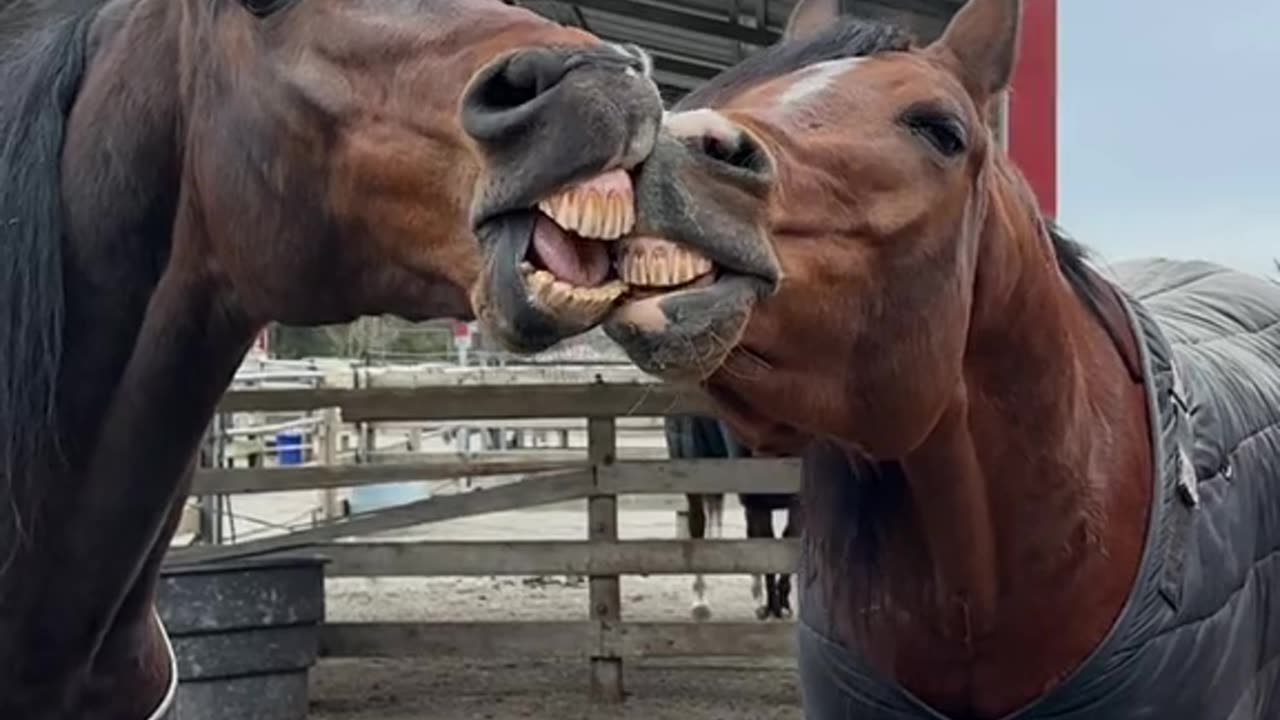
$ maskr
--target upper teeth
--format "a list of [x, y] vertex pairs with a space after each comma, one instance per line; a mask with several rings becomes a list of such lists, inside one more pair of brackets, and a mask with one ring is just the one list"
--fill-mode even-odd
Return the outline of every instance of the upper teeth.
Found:
[[632, 231], [635, 221], [632, 190], [629, 178], [621, 171], [613, 171], [590, 181], [567, 189], [541, 201], [538, 205], [539, 209], [562, 228], [586, 238], [605, 240], [614, 240]]
[[619, 277], [627, 284], [650, 287], [665, 287], [685, 284], [712, 271], [714, 265], [707, 257], [664, 239], [649, 237], [627, 238], [618, 246], [616, 266]]

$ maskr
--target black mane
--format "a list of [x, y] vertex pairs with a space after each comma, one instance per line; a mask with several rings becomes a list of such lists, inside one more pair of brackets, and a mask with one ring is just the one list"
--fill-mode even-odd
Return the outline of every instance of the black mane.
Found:
[[721, 102], [740, 90], [820, 62], [871, 55], [882, 52], [907, 50], [912, 46], [913, 36], [896, 26], [855, 18], [843, 18], [831, 28], [799, 41], [779, 43], [749, 57], [719, 74], [685, 96], [674, 107], [675, 111], [709, 107]]
[[[885, 543], [884, 533], [906, 503], [907, 485], [902, 465], [895, 461], [878, 462], [845, 449], [832, 440], [820, 439], [811, 444], [803, 455], [802, 512], [805, 518], [803, 582], [812, 583], [821, 575], [820, 587], [827, 609], [874, 606], [883, 588], [881, 551]], [[862, 619], [869, 622], [841, 626], [841, 631], [855, 637], [864, 636], [871, 629], [869, 616]], [[828, 616], [837, 623], [852, 623], [848, 613], [828, 612]]]
[[23, 508], [19, 500], [30, 492], [27, 482], [42, 464], [55, 461], [57, 450], [57, 385], [62, 356], [64, 311], [63, 261], [64, 209], [62, 205], [60, 167], [67, 115], [76, 97], [85, 64], [85, 47], [89, 12], [71, 12], [61, 3], [47, 4], [44, 11], [33, 10], [30, 3], [17, 3], [0, 10], [0, 73], [0, 134], [0, 504], [0, 570], [7, 559], [10, 528], [23, 529], [14, 512]]
[[1043, 222], [1053, 248], [1059, 270], [1077, 296], [1095, 316], [1106, 326], [1108, 322], [1101, 309], [1106, 301], [1107, 291], [1100, 283], [1104, 282], [1089, 266], [1090, 251], [1083, 245], [1070, 238], [1056, 222], [1049, 218], [1044, 218]]

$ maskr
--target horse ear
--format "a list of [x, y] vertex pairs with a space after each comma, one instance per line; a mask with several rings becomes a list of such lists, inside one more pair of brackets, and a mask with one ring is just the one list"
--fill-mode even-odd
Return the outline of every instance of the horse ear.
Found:
[[788, 22], [782, 38], [784, 42], [806, 37], [828, 27], [840, 17], [840, 0], [799, 0], [789, 16]]
[[941, 38], [933, 44], [932, 49], [950, 56], [954, 67], [967, 90], [980, 104], [1006, 88], [1010, 80], [1017, 58], [1022, 6], [1021, 0], [969, 0], [953, 18]]

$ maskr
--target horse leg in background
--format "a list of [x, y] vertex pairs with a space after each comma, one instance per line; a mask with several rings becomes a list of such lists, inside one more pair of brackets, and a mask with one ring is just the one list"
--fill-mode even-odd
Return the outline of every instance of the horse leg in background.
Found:
[[[692, 494], [686, 495], [688, 507], [687, 520], [688, 538], [700, 540], [706, 538], [707, 522], [707, 496]], [[694, 598], [691, 607], [691, 614], [694, 620], [703, 621], [710, 619], [711, 611], [706, 599], [706, 583], [703, 574], [697, 573], [694, 578], [693, 587]]]
[[[724, 494], [709, 494], [701, 496], [703, 511], [705, 539], [721, 539], [723, 535], [723, 512]], [[695, 584], [695, 592], [696, 596], [692, 614], [696, 620], [708, 620], [713, 615], [706, 599], [706, 583], [703, 575], [699, 573], [696, 577]]]
[[[789, 618], [793, 616], [793, 610], [790, 599], [792, 584], [792, 573], [785, 573], [780, 575], [778, 581], [779, 618]], [[802, 530], [802, 521], [798, 494], [789, 504], [787, 511], [787, 522], [784, 528], [782, 536], [785, 539], [799, 537]]]
[[[772, 510], [753, 502], [749, 495], [741, 495], [746, 521], [746, 534], [749, 539], [766, 538], [773, 539]], [[757, 619], [764, 620], [773, 615], [777, 605], [777, 589], [774, 575], [766, 573], [763, 577], [757, 574], [753, 576], [752, 597], [759, 603], [761, 595], [760, 588], [762, 581], [765, 587], [765, 603], [757, 605], [755, 612]]]
[[[717, 420], [699, 416], [669, 416], [663, 421], [667, 444], [671, 458], [711, 458], [728, 457], [729, 453], [724, 444], [724, 432]], [[698, 540], [709, 537], [718, 538], [723, 537], [723, 494], [687, 494], [689, 538]], [[708, 620], [712, 615], [706, 596], [706, 582], [702, 573], [696, 573], [693, 588], [695, 596], [692, 608], [692, 615], [695, 620]]]

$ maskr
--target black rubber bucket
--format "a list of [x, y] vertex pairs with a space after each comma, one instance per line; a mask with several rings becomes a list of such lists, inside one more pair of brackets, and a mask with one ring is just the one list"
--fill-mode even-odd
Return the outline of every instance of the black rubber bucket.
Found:
[[162, 570], [158, 591], [157, 606], [175, 649], [180, 679], [173, 720], [305, 720], [308, 709], [308, 674], [318, 655], [320, 629], [324, 619], [324, 559], [312, 557], [270, 557]]

